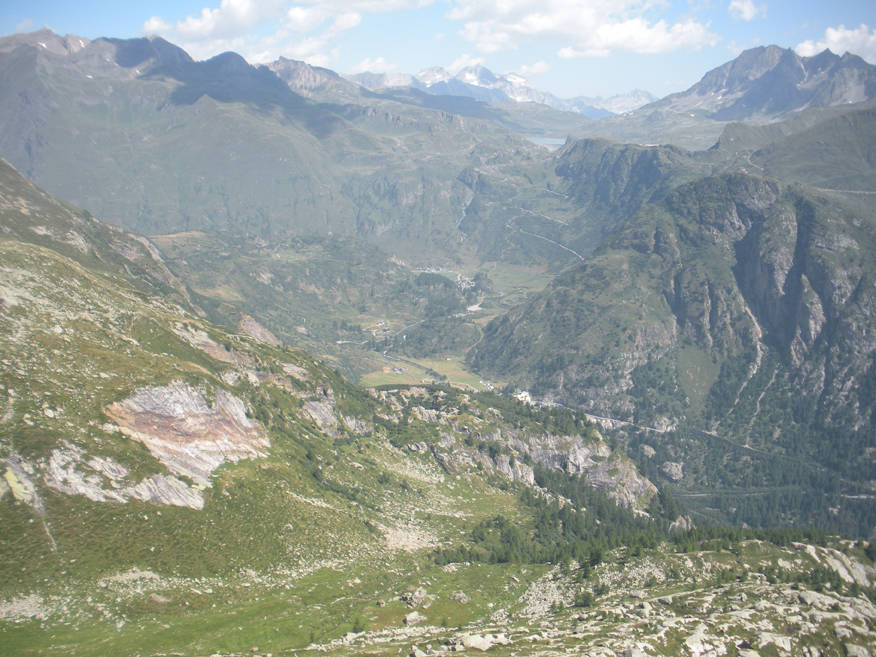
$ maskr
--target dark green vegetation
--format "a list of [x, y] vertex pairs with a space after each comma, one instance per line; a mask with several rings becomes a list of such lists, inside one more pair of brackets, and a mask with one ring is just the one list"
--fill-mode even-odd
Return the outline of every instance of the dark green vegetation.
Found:
[[582, 479], [535, 467], [535, 481], [550, 497], [526, 489], [520, 493], [520, 502], [532, 515], [532, 525], [515, 523], [500, 515], [483, 521], [473, 528], [470, 535], [459, 548], [439, 550], [434, 558], [438, 564], [467, 561], [491, 563], [568, 563], [574, 561], [594, 567], [600, 564], [607, 553], [624, 545], [638, 555], [642, 548], [653, 548], [668, 537], [668, 522], [662, 523], [658, 517], [645, 518], [618, 507], [615, 501]]

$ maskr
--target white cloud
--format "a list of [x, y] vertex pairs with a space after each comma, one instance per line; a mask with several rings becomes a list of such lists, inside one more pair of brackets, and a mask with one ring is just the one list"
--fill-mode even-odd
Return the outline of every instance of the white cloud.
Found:
[[32, 29], [34, 25], [33, 20], [28, 18], [25, 18], [15, 25], [15, 33], [20, 33], [28, 31]]
[[559, 41], [568, 43], [557, 53], [562, 57], [604, 56], [619, 51], [651, 54], [683, 49], [695, 49], [717, 43], [718, 37], [710, 31], [707, 25], [689, 18], [670, 24], [656, 13], [666, 4], [660, 0], [454, 0], [447, 18], [462, 22], [461, 36], [475, 45], [479, 51], [487, 53], [513, 49], [532, 41]]
[[182, 36], [193, 39], [207, 39], [226, 38], [238, 36], [251, 27], [258, 21], [271, 16], [275, 14], [276, 2], [257, 2], [253, 0], [222, 0], [220, 7], [215, 9], [203, 8], [199, 16], [190, 16], [176, 24], [175, 29]]
[[728, 11], [734, 18], [749, 22], [759, 17], [766, 17], [767, 6], [765, 4], [759, 6], [755, 4], [753, 0], [731, 0], [728, 7]]
[[521, 67], [519, 71], [521, 75], [525, 76], [542, 74], [550, 70], [550, 65], [543, 60], [541, 60], [531, 65], [525, 65]]
[[872, 29], [862, 23], [859, 27], [852, 29], [846, 28], [843, 24], [836, 28], [827, 28], [823, 40], [818, 41], [808, 40], [797, 45], [795, 49], [800, 56], [813, 56], [828, 48], [836, 54], [843, 54], [849, 52], [860, 56], [871, 63], [876, 64], [876, 28]]
[[147, 34], [152, 34], [162, 32], [166, 32], [171, 29], [172, 29], [170, 25], [158, 16], [153, 16], [146, 21], [143, 26], [143, 32]]
[[361, 14], [354, 12], [346, 12], [336, 17], [333, 22], [333, 28], [339, 32], [347, 30], [357, 26], [361, 23]]
[[452, 75], [454, 75], [464, 68], [480, 65], [483, 65], [485, 62], [484, 58], [478, 57], [473, 57], [468, 54], [463, 54], [452, 62], [452, 63], [444, 68]]
[[381, 55], [380, 57], [374, 58], [367, 58], [361, 61], [358, 65], [354, 66], [351, 72], [354, 73], [370, 72], [375, 73], [384, 73], [394, 70], [396, 66], [387, 62]]
[[339, 45], [343, 35], [360, 24], [365, 14], [415, 8], [430, 4], [435, 0], [221, 0], [219, 7], [206, 7], [196, 14], [171, 24], [160, 16], [153, 16], [144, 23], [143, 32], [149, 34], [158, 33], [184, 48], [196, 59], [203, 59], [227, 50], [235, 50], [252, 62], [258, 63], [272, 60], [281, 55], [301, 59], [315, 65], [328, 65], [339, 56]]
[[641, 54], [659, 54], [683, 48], [698, 49], [705, 45], [714, 45], [718, 39], [701, 24], [694, 21], [687, 21], [669, 26], [662, 20], [652, 25], [647, 24], [644, 20], [636, 18], [620, 23], [602, 25], [579, 46], [562, 48], [557, 53], [560, 58], [606, 57], [614, 52], [623, 50]]
[[300, 32], [306, 32], [316, 28], [326, 21], [330, 13], [319, 7], [311, 7], [293, 6], [288, 11], [286, 16], [287, 20], [286, 25], [289, 29]]

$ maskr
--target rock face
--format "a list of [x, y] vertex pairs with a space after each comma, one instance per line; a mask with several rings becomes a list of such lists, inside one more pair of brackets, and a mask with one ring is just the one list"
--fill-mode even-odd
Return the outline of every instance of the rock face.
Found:
[[496, 425], [491, 421], [502, 416], [498, 411], [493, 410], [488, 423], [480, 411], [469, 405], [470, 400], [466, 394], [450, 402], [441, 401], [447, 393], [439, 393], [430, 402], [435, 408], [425, 408], [423, 402], [432, 394], [422, 387], [397, 390], [371, 390], [371, 394], [392, 409], [395, 414], [384, 416], [386, 420], [397, 421], [406, 408], [414, 418], [443, 426], [440, 439], [436, 443], [408, 442], [405, 449], [418, 454], [430, 453], [447, 473], [460, 473], [473, 466], [496, 472], [509, 479], [532, 486], [536, 484], [534, 465], [583, 478], [594, 487], [603, 490], [621, 506], [634, 509], [644, 509], [657, 492], [653, 484], [639, 472], [631, 461], [608, 446], [594, 426], [581, 433], [558, 435], [527, 429], [513, 428], [507, 424]]
[[[631, 462], [615, 453], [605, 443], [588, 441], [580, 436], [529, 435], [525, 434], [507, 435], [498, 433], [491, 436], [489, 440], [510, 445], [517, 456], [524, 457], [543, 467], [583, 478], [596, 488], [603, 490], [619, 505], [626, 508], [643, 508], [657, 492], [656, 487], [646, 478], [642, 476]], [[506, 453], [490, 454], [460, 446], [448, 440], [446, 445], [453, 448], [448, 452], [435, 450], [434, 455], [445, 469], [452, 470], [469, 467], [476, 464], [498, 472], [509, 479], [531, 485], [536, 483], [533, 467]]]
[[656, 489], [650, 481], [639, 474], [633, 464], [613, 453], [605, 442], [587, 443], [579, 436], [543, 436], [529, 439], [529, 453], [534, 461], [544, 466], [584, 478], [595, 487], [604, 490], [621, 506], [628, 508], [637, 508], [643, 500], [649, 500], [656, 493]]
[[[607, 248], [558, 277], [543, 293], [487, 325], [483, 339], [469, 354], [470, 363], [486, 373], [505, 377], [545, 398], [554, 398], [606, 416], [666, 429], [696, 414], [690, 399], [712, 393], [710, 412], [721, 421], [747, 398], [748, 414], [742, 427], [758, 422], [757, 411], [766, 404], [779, 405], [793, 401], [784, 390], [801, 391], [811, 399], [812, 421], [829, 424], [853, 414], [857, 431], [871, 423], [874, 403], [862, 393], [876, 346], [876, 295], [872, 281], [872, 248], [861, 232], [866, 220], [771, 181], [742, 175], [709, 177], [676, 188], [660, 202], [644, 207], [610, 242]], [[692, 347], [718, 364], [713, 373], [685, 385], [681, 351]], [[781, 402], [770, 395], [787, 395]]]
[[14, 498], [28, 505], [36, 512], [42, 516], [45, 512], [45, 507], [41, 497], [32, 480], [33, 472], [33, 467], [18, 454], [14, 453], [4, 460], [6, 468], [3, 476], [6, 486], [11, 492]]
[[126, 400], [111, 405], [104, 410], [118, 424], [126, 435], [143, 443], [153, 455], [173, 473], [188, 477], [198, 485], [210, 486], [210, 473], [224, 463], [266, 456], [270, 444], [262, 428], [246, 416], [246, 409], [240, 400], [221, 389], [216, 390], [213, 406], [208, 405], [201, 391], [179, 381], [167, 386], [143, 388]]
[[49, 457], [41, 466], [45, 483], [50, 487], [60, 492], [71, 495], [82, 495], [93, 501], [102, 502], [125, 502], [130, 498], [152, 503], [200, 509], [205, 505], [201, 493], [177, 478], [158, 473], [146, 478], [135, 484], [128, 483], [129, 470], [111, 458], [96, 456], [86, 459], [86, 454], [81, 448], [64, 441], [60, 447], [52, 451]]
[[333, 91], [354, 96], [358, 93], [358, 89], [347, 81], [343, 80], [337, 73], [325, 68], [311, 66], [303, 61], [291, 60], [281, 56], [279, 59], [269, 64], [268, 68], [272, 71], [291, 88], [298, 93], [307, 96], [312, 96], [315, 92], [324, 91]]
[[506, 454], [499, 454], [495, 459], [495, 466], [497, 470], [510, 479], [516, 481], [521, 481], [529, 485], [535, 485], [534, 473], [532, 467], [526, 464], [515, 460], [513, 464], [510, 456]]
[[239, 326], [240, 330], [254, 338], [273, 346], [278, 346], [282, 343], [271, 331], [262, 325], [249, 315], [245, 315], [240, 318]]
[[680, 481], [683, 477], [683, 465], [682, 463], [666, 461], [660, 467], [661, 472], [668, 478], [675, 482]]
[[825, 107], [862, 102], [876, 94], [876, 68], [857, 56], [847, 53], [843, 57], [826, 50], [814, 56], [802, 57], [792, 50], [771, 46], [748, 49], [733, 60], [709, 72], [696, 84], [686, 91], [669, 96], [647, 108], [681, 112], [708, 111], [711, 118], [723, 121], [738, 121], [760, 117], [777, 117], [808, 107]]

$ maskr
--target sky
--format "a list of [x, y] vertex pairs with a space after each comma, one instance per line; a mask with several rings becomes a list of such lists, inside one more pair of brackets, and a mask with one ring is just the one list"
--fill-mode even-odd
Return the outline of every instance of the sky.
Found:
[[0, 1], [0, 35], [49, 28], [61, 35], [71, 34], [92, 39], [102, 36], [126, 38], [158, 34], [200, 60], [231, 49], [255, 65], [283, 57], [302, 60], [343, 73], [372, 72], [414, 73], [436, 65], [454, 72], [466, 65], [481, 64], [496, 73], [520, 72], [535, 87], [561, 97], [608, 96], [642, 88], [659, 97], [691, 86], [705, 73], [751, 47], [774, 44], [810, 56], [828, 47], [839, 55], [849, 50], [876, 65], [876, 1], [872, 0], [454, 0], [157, 0], [146, 2], [120, 0], [29, 0]]

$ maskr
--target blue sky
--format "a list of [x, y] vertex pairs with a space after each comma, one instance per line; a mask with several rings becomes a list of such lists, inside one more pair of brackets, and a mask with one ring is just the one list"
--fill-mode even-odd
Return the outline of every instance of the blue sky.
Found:
[[371, 71], [413, 73], [433, 65], [453, 70], [470, 63], [481, 63], [497, 73], [518, 72], [526, 76], [533, 86], [563, 97], [609, 95], [641, 87], [658, 96], [687, 88], [705, 73], [749, 47], [772, 44], [794, 48], [802, 55], [812, 55], [828, 46], [839, 54], [849, 50], [876, 64], [876, 2], [869, 0], [834, 1], [708, 0], [193, 0], [137, 2], [96, 0], [0, 2], [0, 34], [31, 31], [47, 26], [60, 34], [73, 34], [91, 39], [101, 36], [128, 38], [157, 33], [200, 59], [231, 49], [257, 64], [284, 56], [346, 72]]

